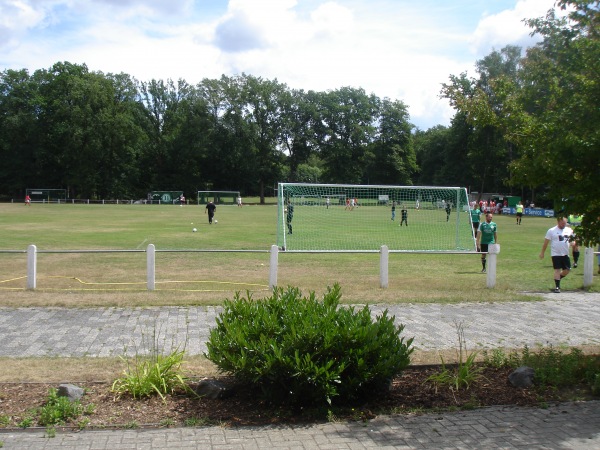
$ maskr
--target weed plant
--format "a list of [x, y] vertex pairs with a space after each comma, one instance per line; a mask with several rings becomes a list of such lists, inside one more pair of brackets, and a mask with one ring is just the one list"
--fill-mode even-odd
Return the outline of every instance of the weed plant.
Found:
[[206, 356], [223, 372], [230, 373], [241, 382], [258, 387], [265, 398], [273, 402], [300, 405], [331, 405], [333, 399], [343, 402], [360, 396], [365, 392], [387, 386], [393, 377], [409, 365], [412, 340], [399, 337], [405, 327], [394, 325], [394, 317], [388, 317], [387, 310], [373, 321], [369, 307], [356, 311], [353, 307], [339, 307], [341, 289], [336, 283], [323, 297], [322, 301], [316, 300], [314, 292], [303, 298], [298, 288], [275, 289], [271, 297], [255, 302], [248, 292], [246, 299], [237, 294], [233, 300], [224, 301], [224, 310], [217, 318], [217, 326], [210, 331]]
[[446, 366], [443, 357], [440, 356], [442, 368], [439, 372], [428, 377], [426, 381], [433, 382], [439, 385], [446, 385], [450, 386], [454, 389], [458, 390], [462, 388], [468, 388], [471, 384], [479, 379], [483, 368], [475, 363], [478, 352], [473, 352], [469, 353], [467, 347], [464, 335], [464, 327], [462, 323], [455, 323], [458, 337], [457, 366], [452, 368]]
[[155, 323], [148, 357], [144, 355], [142, 349], [136, 347], [133, 359], [120, 357], [126, 363], [126, 368], [121, 376], [113, 382], [112, 391], [120, 396], [126, 393], [137, 399], [154, 395], [159, 395], [164, 401], [167, 394], [171, 394], [178, 389], [189, 390], [187, 379], [183, 374], [182, 366], [185, 355], [185, 347], [172, 347], [169, 353], [165, 354], [161, 343], [160, 332]]
[[491, 356], [484, 354], [484, 363], [496, 367], [510, 367], [529, 366], [535, 370], [535, 383], [539, 388], [572, 386], [584, 383], [589, 385], [594, 395], [600, 395], [600, 357], [592, 355], [584, 355], [582, 351], [576, 348], [572, 348], [568, 351], [550, 346], [532, 351], [527, 345], [521, 353], [514, 351], [506, 355], [502, 350], [494, 350]]
[[58, 395], [58, 391], [51, 387], [45, 405], [40, 408], [38, 421], [39, 425], [51, 428], [55, 425], [64, 423], [70, 419], [75, 419], [84, 413], [85, 410], [80, 401], [72, 401], [67, 397]]

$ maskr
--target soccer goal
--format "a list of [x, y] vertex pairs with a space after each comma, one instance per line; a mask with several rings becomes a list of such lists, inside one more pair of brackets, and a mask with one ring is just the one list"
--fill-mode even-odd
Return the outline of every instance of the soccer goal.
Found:
[[241, 195], [239, 191], [197, 191], [198, 204], [207, 204], [209, 200], [214, 202], [216, 204], [231, 204], [235, 205], [237, 197]]
[[37, 202], [50, 203], [54, 202], [58, 203], [62, 202], [66, 202], [66, 189], [26, 189], [26, 194], [30, 197], [32, 202]]
[[476, 245], [473, 235], [466, 188], [456, 187], [313, 184], [299, 183], [278, 183], [278, 246], [286, 251], [377, 251], [385, 244], [391, 251], [475, 251]]

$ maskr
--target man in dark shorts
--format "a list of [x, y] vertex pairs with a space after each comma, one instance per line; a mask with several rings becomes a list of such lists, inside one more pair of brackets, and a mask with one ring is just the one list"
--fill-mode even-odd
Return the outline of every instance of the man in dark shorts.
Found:
[[482, 252], [481, 258], [482, 266], [482, 273], [486, 273], [486, 258], [488, 250], [488, 245], [497, 243], [497, 227], [496, 223], [492, 221], [492, 213], [487, 213], [485, 222], [479, 226], [477, 237], [477, 248], [479, 252]]
[[209, 224], [212, 224], [214, 215], [215, 214], [216, 206], [210, 199], [205, 208], [205, 213], [208, 213], [208, 218]]
[[290, 202], [288, 200], [288, 204], [286, 210], [285, 208], [286, 218], [286, 223], [288, 230], [288, 234], [292, 234], [293, 229], [292, 224], [293, 217], [294, 213], [294, 205]]
[[480, 222], [480, 219], [481, 211], [477, 205], [478, 204], [475, 204], [470, 211], [472, 223], [473, 231], [473, 236], [477, 237], [477, 233]]
[[561, 216], [557, 216], [557, 226], [551, 228], [547, 231], [541, 252], [539, 256], [542, 260], [549, 243], [551, 244], [551, 255], [553, 266], [555, 287], [552, 292], [560, 293], [560, 283], [562, 279], [567, 276], [571, 268], [571, 264], [569, 256], [569, 251], [574, 242], [573, 234], [573, 230], [567, 226], [567, 219]]
[[400, 225], [401, 227], [404, 222], [408, 227], [407, 219], [407, 216], [408, 212], [405, 206], [403, 206], [401, 210], [401, 220]]

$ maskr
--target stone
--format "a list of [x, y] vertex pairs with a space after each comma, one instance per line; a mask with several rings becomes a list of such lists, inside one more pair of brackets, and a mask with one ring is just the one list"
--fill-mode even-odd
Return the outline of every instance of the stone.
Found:
[[84, 393], [84, 389], [74, 385], [70, 384], [60, 384], [57, 393], [58, 396], [67, 397], [71, 402], [75, 401], [80, 400]]
[[535, 371], [532, 367], [522, 366], [513, 371], [508, 377], [508, 379], [512, 386], [519, 388], [528, 388], [532, 386], [534, 381]]
[[205, 378], [200, 380], [195, 388], [196, 394], [202, 397], [213, 399], [222, 399], [227, 397], [232, 394], [232, 389], [222, 382], [218, 380], [210, 378]]

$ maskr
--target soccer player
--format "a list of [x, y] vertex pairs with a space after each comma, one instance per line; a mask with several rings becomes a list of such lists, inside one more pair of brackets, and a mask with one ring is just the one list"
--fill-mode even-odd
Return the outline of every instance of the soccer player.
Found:
[[447, 215], [447, 222], [448, 222], [450, 217], [451, 211], [451, 206], [450, 202], [446, 202], [445, 206], [445, 210]]
[[212, 224], [214, 215], [215, 214], [216, 206], [210, 199], [205, 208], [205, 213], [208, 213], [208, 218], [209, 224]]
[[26, 195], [25, 200], [25, 204], [26, 206], [30, 206], [31, 204], [31, 199], [29, 195]]
[[476, 239], [478, 252], [482, 252], [481, 258], [482, 266], [482, 273], [486, 273], [486, 258], [488, 250], [488, 245], [497, 243], [497, 225], [492, 220], [492, 213], [487, 213], [485, 222], [479, 226]]
[[[572, 240], [572, 249], [573, 263], [572, 267], [577, 269], [578, 265], [578, 261], [580, 256], [580, 251], [579, 246], [576, 239], [576, 235], [573, 233]], [[569, 215], [567, 224], [571, 227], [581, 225], [582, 219], [582, 215], [576, 214]]]
[[294, 207], [292, 203], [288, 201], [288, 205], [286, 211], [286, 222], [288, 230], [288, 234], [292, 234], [292, 223], [294, 211]]
[[238, 195], [236, 199], [237, 206], [239, 207], [243, 207], [242, 200], [241, 196]]
[[396, 212], [396, 202], [394, 201], [392, 202], [391, 213], [391, 220], [393, 221], [395, 220]]
[[546, 234], [539, 258], [543, 259], [549, 243], [551, 244], [551, 255], [553, 266], [555, 287], [553, 292], [560, 293], [560, 283], [562, 279], [567, 276], [571, 269], [571, 265], [569, 255], [569, 247], [573, 245], [573, 230], [567, 226], [567, 218], [558, 215], [556, 226], [549, 229]]
[[520, 226], [523, 214], [523, 209], [524, 209], [523, 205], [521, 201], [519, 201], [519, 202], [516, 206], [516, 224]]
[[470, 211], [472, 222], [473, 231], [473, 235], [476, 236], [480, 222], [480, 219], [481, 211], [477, 205], [477, 203], [475, 203], [475, 205]]
[[407, 219], [407, 216], [408, 212], [405, 206], [403, 204], [401, 212], [401, 221], [400, 225], [401, 227], [404, 222], [408, 227]]

